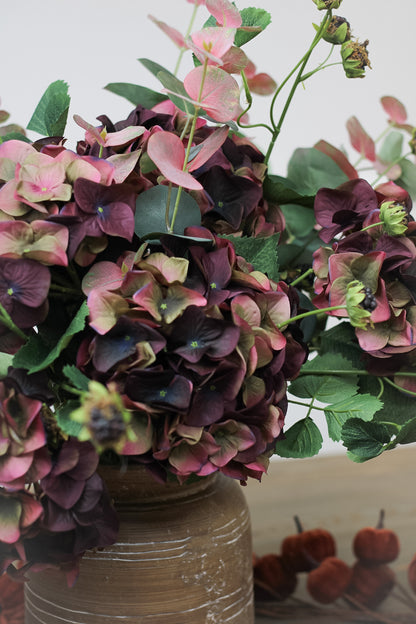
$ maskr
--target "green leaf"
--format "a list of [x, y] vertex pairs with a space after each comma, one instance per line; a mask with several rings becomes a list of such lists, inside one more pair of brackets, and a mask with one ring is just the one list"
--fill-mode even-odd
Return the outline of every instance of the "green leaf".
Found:
[[375, 397], [369, 394], [358, 394], [328, 406], [324, 409], [327, 422], [329, 436], [335, 441], [340, 441], [342, 428], [346, 421], [351, 418], [359, 418], [365, 421], [370, 421], [375, 413], [383, 406], [383, 403]]
[[[301, 398], [312, 398], [327, 404], [334, 403], [351, 397], [355, 395], [357, 391], [357, 375], [342, 376], [333, 374], [334, 370], [351, 369], [350, 363], [340, 355], [334, 354], [326, 354], [314, 358], [302, 366], [300, 376], [290, 384], [289, 392], [294, 395]], [[328, 375], [325, 374], [313, 375], [313, 370], [328, 371]]]
[[0, 144], [10, 140], [20, 140], [27, 143], [31, 143], [32, 142], [29, 138], [22, 134], [17, 132], [12, 132], [10, 133], [5, 134], [7, 135], [0, 136]]
[[[242, 26], [237, 29], [234, 45], [240, 47], [261, 33], [271, 22], [271, 15], [266, 10], [259, 8], [249, 7], [239, 11], [242, 18]], [[248, 30], [243, 29], [248, 27]]]
[[222, 236], [233, 243], [237, 254], [245, 258], [248, 262], [252, 264], [255, 270], [263, 272], [271, 279], [275, 281], [279, 280], [277, 249], [280, 235], [278, 233], [268, 237], [263, 238], [247, 237], [236, 237], [231, 235], [227, 235]]
[[[146, 238], [146, 235], [153, 233], [166, 233], [167, 231], [165, 220], [166, 207], [169, 195], [169, 188], [163, 185], [159, 185], [151, 188], [139, 195], [136, 201], [135, 226], [135, 233], [141, 238]], [[192, 225], [200, 225], [201, 217], [200, 209], [196, 201], [183, 190], [180, 197], [178, 214], [174, 226], [174, 232], [178, 234], [183, 234], [186, 227]], [[171, 220], [176, 199], [178, 192], [178, 188], [172, 188], [171, 193], [169, 207], [169, 221]]]
[[276, 175], [267, 175], [263, 184], [263, 190], [264, 196], [267, 200], [272, 201], [280, 205], [287, 204], [296, 204], [313, 207], [314, 203], [314, 195], [308, 196], [301, 195], [295, 191], [290, 187], [287, 179]]
[[413, 199], [416, 199], [416, 165], [408, 159], [402, 159], [399, 163], [402, 170], [401, 177], [394, 181], [397, 184], [409, 192], [409, 193]]
[[109, 91], [126, 99], [135, 106], [141, 105], [145, 108], [150, 109], [157, 104], [168, 99], [167, 95], [157, 92], [145, 87], [128, 83], [109, 83], [104, 88]]
[[404, 424], [400, 429], [398, 433], [395, 441], [399, 444], [407, 444], [416, 442], [416, 417], [414, 417]]
[[68, 435], [76, 437], [78, 436], [81, 430], [83, 425], [72, 420], [71, 420], [70, 416], [72, 412], [79, 408], [79, 402], [75, 400], [70, 400], [57, 409], [56, 414], [56, 419], [58, 424], [62, 431]]
[[338, 354], [342, 353], [342, 356], [350, 361], [349, 368], [354, 368], [363, 369], [362, 356], [362, 351], [356, 338], [354, 328], [347, 322], [341, 322], [321, 334], [320, 339], [321, 353], [329, 353]]
[[85, 326], [85, 320], [89, 313], [88, 307], [85, 300], [65, 332], [59, 339], [52, 349], [44, 337], [40, 333], [30, 337], [27, 343], [21, 347], [14, 357], [13, 362], [13, 366], [17, 368], [24, 368], [28, 370], [29, 374], [45, 369], [57, 359], [62, 351], [68, 346], [73, 336], [83, 330]]
[[281, 440], [276, 443], [275, 451], [279, 456], [287, 458], [302, 458], [311, 457], [317, 454], [322, 447], [323, 439], [319, 429], [309, 416], [293, 424], [285, 433], [285, 439]]
[[322, 152], [314, 148], [298, 148], [294, 153], [289, 162], [288, 167], [288, 181], [291, 187], [301, 195], [315, 195], [319, 189], [323, 187], [334, 188], [349, 180], [347, 176], [331, 158]]
[[383, 424], [372, 422], [366, 422], [361, 419], [352, 418], [345, 423], [342, 429], [342, 437], [344, 446], [348, 448], [348, 454], [353, 461], [360, 463], [376, 457], [382, 453], [390, 442], [391, 438], [391, 434], [388, 427]]
[[280, 206], [285, 218], [286, 224], [291, 235], [298, 237], [306, 236], [313, 230], [316, 223], [315, 215], [313, 209], [301, 205], [291, 204]]
[[0, 352], [0, 379], [1, 379], [7, 376], [9, 366], [12, 366], [13, 357], [11, 354]]
[[397, 131], [391, 131], [386, 137], [380, 150], [378, 154], [380, 160], [386, 163], [390, 163], [399, 159], [402, 153], [403, 142], [404, 140], [403, 134]]
[[49, 85], [38, 104], [33, 115], [28, 124], [27, 128], [40, 134], [46, 136], [62, 136], [64, 133], [70, 104], [70, 100], [67, 83], [62, 80], [57, 80]]
[[181, 95], [185, 98], [190, 99], [181, 81], [173, 74], [162, 66], [155, 62], [145, 58], [140, 58], [139, 60], [161, 83], [166, 89], [173, 92], [173, 94], [169, 93], [165, 95], [179, 108], [183, 111], [192, 115], [195, 111], [194, 106], [185, 99], [181, 99]]
[[70, 380], [74, 387], [82, 391], [87, 392], [90, 379], [85, 375], [75, 366], [65, 365], [63, 368], [63, 372], [66, 377]]

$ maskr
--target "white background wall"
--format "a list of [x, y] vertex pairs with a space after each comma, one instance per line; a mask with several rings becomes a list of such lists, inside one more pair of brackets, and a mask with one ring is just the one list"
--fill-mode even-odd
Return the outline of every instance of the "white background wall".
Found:
[[[12, 121], [26, 125], [44, 90], [53, 81], [64, 78], [69, 84], [72, 99], [68, 129], [68, 147], [74, 148], [76, 139], [82, 137], [82, 131], [75, 126], [71, 116], [76, 112], [93, 123], [96, 116], [105, 113], [114, 121], [124, 118], [133, 107], [126, 101], [102, 89], [109, 82], [129, 82], [159, 89], [159, 83], [135, 60], [140, 57], [148, 57], [173, 70], [177, 56], [177, 49], [147, 17], [149, 12], [185, 33], [193, 6], [184, 0], [47, 0], [2, 0], [0, 27], [0, 95], [2, 107], [12, 113]], [[349, 116], [356, 115], [374, 138], [383, 130], [385, 116], [378, 101], [382, 95], [395, 95], [406, 105], [411, 123], [416, 124], [415, 36], [416, 0], [344, 0], [337, 13], [350, 21], [354, 35], [361, 41], [370, 39], [369, 52], [373, 68], [368, 71], [365, 79], [347, 80], [341, 67], [334, 67], [320, 73], [298, 90], [271, 163], [272, 172], [284, 175], [288, 158], [296, 146], [309, 147], [322, 137], [337, 146], [349, 146], [344, 124]], [[322, 17], [311, 0], [237, 0], [238, 7], [259, 6], [271, 12], [273, 21], [266, 31], [243, 48], [260, 70], [269, 72], [279, 83], [306, 50], [314, 34], [311, 24]], [[258, 98], [251, 119], [253, 123], [266, 118], [269, 98]], [[265, 132], [250, 133], [262, 149], [267, 145]], [[322, 44], [313, 58], [318, 63], [325, 58], [328, 48]], [[202, 25], [208, 13], [201, 6], [196, 24]], [[338, 448], [326, 441], [325, 452], [332, 452]], [[188, 58], [181, 66], [184, 73], [191, 65]]]

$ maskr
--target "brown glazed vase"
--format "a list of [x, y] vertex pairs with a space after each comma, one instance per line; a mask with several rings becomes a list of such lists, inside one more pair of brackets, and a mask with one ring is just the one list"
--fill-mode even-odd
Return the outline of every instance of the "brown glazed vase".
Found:
[[158, 484], [139, 467], [130, 468], [123, 474], [110, 466], [100, 470], [112, 494], [120, 519], [118, 543], [100, 550], [86, 552], [81, 562], [79, 577], [73, 588], [68, 588], [64, 577], [51, 570], [33, 574], [25, 588], [26, 624], [254, 624], [252, 576], [252, 550], [249, 512], [241, 487], [237, 482], [218, 473], [190, 485]]

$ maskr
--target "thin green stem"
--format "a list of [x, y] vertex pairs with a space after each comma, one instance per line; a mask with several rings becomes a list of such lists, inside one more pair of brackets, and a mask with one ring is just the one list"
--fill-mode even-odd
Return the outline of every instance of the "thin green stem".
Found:
[[241, 119], [250, 109], [252, 105], [252, 99], [251, 95], [246, 76], [244, 70], [242, 70], [241, 75], [246, 96], [248, 105], [240, 114], [236, 120], [236, 122], [240, 127], [245, 129], [259, 127], [263, 127], [267, 129], [271, 133], [273, 133], [273, 129], [268, 125], [263, 123], [251, 124], [245, 124], [241, 123]]
[[[288, 399], [288, 402], [294, 404], [304, 407], [310, 408], [311, 406], [311, 404], [309, 403], [305, 403], [298, 401], [290, 399]], [[315, 405], [313, 405], [312, 408], [316, 410], [323, 411], [325, 411], [325, 408], [319, 407]], [[290, 393], [290, 389], [289, 387], [289, 391]]]
[[172, 183], [170, 182], [168, 186], [168, 194], [166, 202], [165, 215], [165, 224], [168, 232], [169, 230], [170, 232], [170, 222], [169, 217], [170, 205], [172, 190]]
[[314, 273], [314, 272], [313, 268], [310, 268], [294, 280], [292, 281], [290, 285], [292, 286], [296, 286], [298, 283], [302, 281], [309, 276], [309, 275]]
[[80, 296], [82, 294], [79, 290], [63, 286], [53, 283], [50, 286], [50, 290], [54, 291], [53, 290], [63, 294]]
[[[264, 162], [267, 164], [269, 160], [277, 139], [281, 131], [282, 126], [287, 113], [297, 88], [301, 81], [306, 66], [314, 49], [321, 39], [327, 27], [328, 23], [332, 16], [332, 11], [328, 10], [325, 15], [315, 36], [307, 52], [289, 74], [276, 91], [271, 102], [270, 113], [270, 120], [274, 130], [268, 149], [266, 153]], [[274, 120], [274, 115], [273, 111], [276, 100], [282, 88], [298, 69], [298, 72], [288, 96], [278, 122], [277, 125]]]
[[369, 225], [361, 229], [360, 232], [364, 232], [370, 229], [375, 227], [382, 226], [383, 224], [383, 222], [381, 221]]
[[381, 399], [381, 398], [383, 394], [385, 389], [384, 387], [384, 383], [382, 378], [381, 377], [377, 377], [377, 379], [379, 383], [380, 387], [380, 391], [377, 396], [377, 399]]
[[302, 76], [301, 75], [300, 82], [304, 82], [315, 74], [330, 67], [339, 66], [337, 65], [342, 65], [342, 62], [335, 62], [320, 66], [319, 66], [315, 69]]
[[4, 307], [0, 303], [0, 323], [7, 327], [11, 331], [15, 334], [20, 338], [26, 342], [28, 338], [26, 334], [18, 327], [17, 327]]
[[[327, 369], [317, 369], [305, 370], [300, 369], [300, 375], [341, 375], [353, 375], [379, 377], [370, 373], [364, 369], [356, 369], [352, 370], [344, 369], [331, 369], [330, 371]], [[395, 377], [416, 377], [416, 372], [399, 371], [394, 373]], [[385, 381], [388, 379], [384, 376], [381, 378]], [[403, 389], [399, 386], [400, 390]]]
[[60, 388], [66, 391], [76, 395], [79, 396], [81, 396], [85, 394], [85, 392], [66, 384], [60, 384]]
[[[191, 17], [185, 36], [184, 35], [185, 40], [187, 39], [190, 34], [195, 20], [199, 5], [195, 3]], [[175, 76], [178, 74], [180, 65], [184, 54], [186, 50], [186, 48], [181, 48], [179, 54], [175, 67], [174, 72], [173, 72]]]
[[412, 396], [416, 397], [416, 392], [407, 389], [400, 386], [387, 377], [383, 377], [383, 380], [391, 386], [400, 391]]
[[322, 308], [308, 311], [309, 312], [302, 313], [291, 318], [287, 321], [281, 323], [277, 325], [278, 330], [286, 326], [290, 323], [312, 316], [341, 309], [346, 309], [346, 305], [339, 305], [337, 306], [331, 306], [326, 308]]

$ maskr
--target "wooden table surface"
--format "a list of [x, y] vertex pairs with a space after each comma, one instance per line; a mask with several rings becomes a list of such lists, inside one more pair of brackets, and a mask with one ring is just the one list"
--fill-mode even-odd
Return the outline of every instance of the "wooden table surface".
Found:
[[[252, 520], [254, 552], [259, 555], [272, 552], [279, 553], [281, 540], [295, 531], [293, 516], [298, 514], [305, 529], [321, 527], [331, 531], [337, 542], [337, 555], [351, 565], [355, 559], [352, 549], [352, 541], [356, 531], [364, 526], [376, 526], [380, 509], [385, 509], [385, 526], [396, 531], [401, 541], [401, 552], [399, 558], [391, 565], [400, 581], [407, 586], [407, 566], [416, 552], [416, 445], [400, 447], [361, 465], [354, 463], [344, 455], [319, 457], [301, 460], [278, 460], [271, 463], [268, 476], [263, 477], [262, 483], [250, 482], [245, 489]], [[257, 617], [256, 624], [283, 624], [296, 621], [291, 618], [281, 619]], [[400, 612], [399, 603], [389, 598], [380, 609], [384, 612]], [[304, 586], [304, 574], [296, 595], [310, 601]], [[323, 622], [322, 617], [301, 620], [313, 623]], [[325, 619], [325, 622], [339, 624], [339, 619]]]

